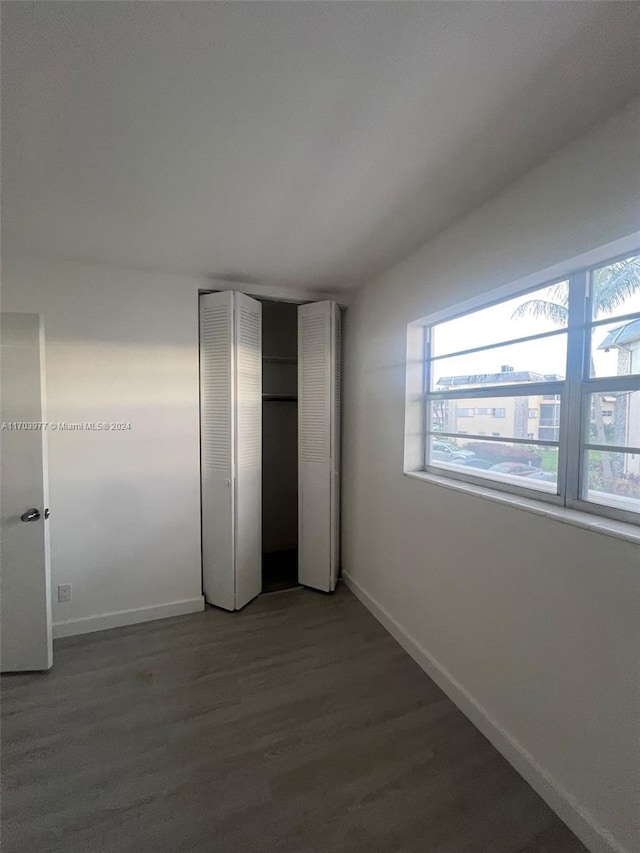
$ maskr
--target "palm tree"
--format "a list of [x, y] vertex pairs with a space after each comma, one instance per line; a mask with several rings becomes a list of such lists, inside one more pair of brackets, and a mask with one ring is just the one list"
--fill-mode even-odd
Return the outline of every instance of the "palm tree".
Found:
[[[592, 280], [593, 291], [592, 295], [593, 315], [594, 320], [605, 315], [614, 315], [630, 297], [640, 290], [640, 255], [613, 263], [596, 271]], [[521, 319], [527, 317], [546, 319], [557, 325], [566, 326], [568, 321], [569, 286], [566, 281], [548, 288], [546, 299], [532, 299], [520, 305], [512, 314], [512, 319]], [[603, 395], [595, 394], [594, 426], [598, 443], [606, 445], [605, 427], [602, 411]], [[607, 455], [602, 455], [602, 471], [605, 488], [612, 488], [613, 476], [610, 460]], [[616, 411], [616, 427], [624, 428], [624, 414], [619, 407]], [[595, 376], [595, 365], [591, 353], [591, 375]]]

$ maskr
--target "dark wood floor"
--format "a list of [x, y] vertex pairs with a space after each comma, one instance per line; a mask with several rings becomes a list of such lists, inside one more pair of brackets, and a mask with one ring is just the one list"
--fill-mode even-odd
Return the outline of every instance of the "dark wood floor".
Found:
[[218, 853], [387, 853], [583, 853], [585, 849], [535, 793], [343, 586], [332, 596], [301, 590], [260, 597], [239, 614], [214, 611], [57, 641], [54, 668], [49, 674], [8, 676], [2, 679], [3, 853], [61, 853], [214, 851]]

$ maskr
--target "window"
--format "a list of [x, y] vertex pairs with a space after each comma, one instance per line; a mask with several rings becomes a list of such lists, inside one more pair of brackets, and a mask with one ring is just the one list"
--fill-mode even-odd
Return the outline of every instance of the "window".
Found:
[[503, 408], [477, 408], [474, 410], [470, 410], [472, 415], [475, 411], [475, 415], [482, 416], [486, 416], [502, 418], [506, 416], [506, 410]]
[[545, 403], [540, 406], [540, 424], [546, 426], [555, 426], [559, 421], [560, 398], [557, 398], [557, 404], [555, 405]]
[[[478, 483], [490, 481], [492, 487], [638, 523], [640, 519], [640, 251], [572, 272], [567, 276], [487, 304], [479, 309], [410, 324], [407, 389], [416, 388], [415, 397], [408, 394], [407, 404], [422, 407], [420, 442], [408, 437], [405, 447], [416, 464], [411, 470], [424, 470]], [[490, 418], [504, 419], [500, 432], [491, 431]], [[436, 449], [436, 443], [447, 443], [448, 453]], [[457, 428], [457, 418], [464, 418], [464, 431]], [[416, 383], [419, 374], [422, 392]], [[419, 462], [418, 445], [423, 449]]]
[[554, 405], [547, 402], [541, 404], [539, 410], [539, 439], [559, 441], [560, 413], [560, 398], [546, 396], [542, 399], [549, 400], [554, 400]]

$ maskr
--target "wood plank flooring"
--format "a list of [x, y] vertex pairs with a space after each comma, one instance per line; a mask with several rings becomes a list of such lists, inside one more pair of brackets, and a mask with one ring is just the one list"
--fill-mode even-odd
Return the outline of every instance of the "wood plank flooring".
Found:
[[3, 853], [157, 853], [185, 851], [224, 853], [491, 853], [582, 853], [586, 849], [345, 587], [341, 586], [333, 597], [300, 589], [259, 598], [238, 614], [217, 610], [57, 641], [54, 669], [46, 675], [9, 675], [2, 679]]

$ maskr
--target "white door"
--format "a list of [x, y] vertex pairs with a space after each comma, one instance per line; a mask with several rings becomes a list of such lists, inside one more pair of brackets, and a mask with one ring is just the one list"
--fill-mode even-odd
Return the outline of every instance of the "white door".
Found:
[[299, 475], [298, 520], [299, 534], [298, 555], [300, 584], [328, 592], [336, 588], [339, 566], [340, 383], [341, 375], [341, 322], [339, 307], [334, 302], [319, 302], [300, 306], [298, 310], [298, 419]]
[[0, 317], [1, 367], [1, 417], [0, 438], [1, 467], [0, 622], [0, 664], [3, 672], [49, 669], [53, 664], [50, 565], [47, 513], [48, 497], [46, 441], [46, 430], [26, 426], [42, 424], [46, 417], [44, 390], [44, 338], [40, 315], [3, 313]]
[[234, 431], [233, 378], [235, 374], [233, 340], [233, 292], [224, 292], [200, 296], [200, 405], [201, 427], [201, 478], [203, 590], [206, 601], [229, 610], [235, 609], [235, 568], [233, 435]]
[[233, 291], [200, 296], [200, 379], [203, 588], [206, 601], [228, 610], [239, 609], [261, 592], [261, 303]]

